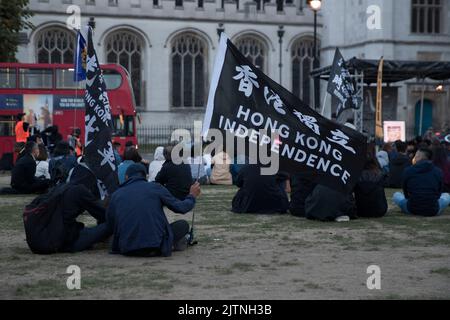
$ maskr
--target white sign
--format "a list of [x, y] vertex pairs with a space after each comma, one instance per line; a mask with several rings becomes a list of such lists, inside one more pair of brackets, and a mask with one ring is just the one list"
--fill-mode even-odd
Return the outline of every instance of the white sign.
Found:
[[387, 143], [391, 143], [400, 140], [404, 142], [406, 141], [406, 126], [404, 121], [385, 121], [383, 122], [384, 132], [384, 142]]

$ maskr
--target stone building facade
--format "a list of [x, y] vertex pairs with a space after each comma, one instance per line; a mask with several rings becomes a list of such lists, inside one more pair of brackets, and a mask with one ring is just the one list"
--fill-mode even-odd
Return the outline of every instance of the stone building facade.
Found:
[[[30, 7], [34, 14], [32, 21], [36, 28], [22, 35], [23, 42], [19, 49], [18, 58], [20, 62], [72, 62], [75, 32], [66, 28], [67, 8], [72, 5], [80, 6], [82, 26], [93, 17], [95, 22], [94, 40], [101, 63], [119, 63], [128, 70], [134, 89], [137, 107], [144, 124], [184, 124], [197, 119], [202, 119], [218, 41], [218, 28], [222, 28], [243, 53], [270, 76], [308, 103], [314, 105], [313, 82], [309, 76], [313, 61], [313, 42], [314, 16], [306, 0], [260, 0], [256, 1], [230, 0], [30, 0]], [[318, 17], [318, 37], [321, 65], [332, 64], [335, 48], [339, 47], [347, 60], [353, 57], [371, 59], [418, 60], [450, 61], [450, 0], [323, 0]], [[385, 88], [385, 120], [406, 120], [409, 138], [418, 132], [418, 104], [422, 90], [422, 84], [414, 79]], [[425, 125], [439, 130], [450, 124], [450, 102], [449, 83], [426, 82], [425, 90]], [[365, 117], [368, 132], [372, 130], [375, 88], [365, 88]], [[375, 16], [380, 19], [380, 28], [369, 28], [366, 22]], [[331, 116], [331, 99], [327, 99], [326, 115]], [[285, 31], [280, 46], [278, 32], [281, 25]], [[321, 103], [324, 97], [326, 84], [322, 82]], [[442, 90], [436, 90], [441, 83]], [[280, 56], [282, 65], [280, 73]]]

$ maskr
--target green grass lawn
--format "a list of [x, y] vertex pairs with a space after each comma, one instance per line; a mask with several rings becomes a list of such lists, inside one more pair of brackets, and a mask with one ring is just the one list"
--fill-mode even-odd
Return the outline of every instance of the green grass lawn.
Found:
[[[136, 259], [108, 254], [108, 243], [99, 244], [94, 250], [81, 253], [40, 256], [31, 254], [26, 245], [21, 216], [24, 205], [30, 201], [32, 197], [0, 196], [0, 267], [2, 274], [0, 281], [0, 298], [14, 299], [29, 298], [97, 299], [101, 298], [124, 299], [248, 299], [361, 299], [450, 298], [450, 210], [441, 217], [429, 218], [405, 216], [390, 204], [389, 213], [382, 219], [360, 219], [341, 224], [316, 222], [285, 215], [239, 215], [230, 213], [231, 199], [236, 191], [234, 187], [206, 186], [195, 208], [197, 245], [167, 258]], [[379, 265], [382, 271], [382, 290], [372, 291], [366, 288], [367, 267], [373, 264]], [[66, 286], [68, 265], [79, 265], [82, 273], [82, 289], [71, 291]], [[88, 225], [95, 222], [87, 216], [80, 219]], [[390, 202], [394, 190], [386, 190]]]

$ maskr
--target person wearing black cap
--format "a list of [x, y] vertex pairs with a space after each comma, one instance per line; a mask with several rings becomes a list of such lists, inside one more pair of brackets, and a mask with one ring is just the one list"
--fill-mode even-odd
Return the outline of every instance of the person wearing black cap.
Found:
[[178, 251], [184, 250], [187, 246], [187, 235], [189, 231], [189, 225], [186, 221], [182, 220], [169, 224], [162, 207], [166, 206], [171, 210], [177, 213], [185, 214], [193, 209], [197, 198], [200, 194], [200, 186], [197, 182], [191, 186], [189, 195], [182, 201], [177, 199], [162, 185], [152, 182], [147, 182], [145, 166], [137, 163], [129, 166], [125, 174], [126, 180], [112, 196], [106, 214], [107, 224], [113, 234], [112, 253], [117, 253], [129, 256], [149, 257], [154, 256], [170, 256], [173, 250]]

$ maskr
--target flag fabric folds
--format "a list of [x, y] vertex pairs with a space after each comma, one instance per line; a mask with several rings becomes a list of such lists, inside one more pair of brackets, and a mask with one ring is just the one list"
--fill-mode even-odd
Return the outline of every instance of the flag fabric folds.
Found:
[[348, 109], [358, 109], [361, 102], [361, 100], [357, 94], [355, 81], [351, 77], [349, 72], [346, 66], [345, 61], [339, 49], [336, 49], [335, 55], [328, 83], [327, 92], [337, 98], [339, 102], [336, 112], [336, 117], [338, 118], [342, 112]]
[[[231, 135], [237, 145], [239, 139], [246, 144], [245, 153], [237, 155], [234, 148], [232, 157], [253, 157], [248, 153], [252, 146], [258, 148], [267, 143], [266, 149], [275, 154], [279, 160], [279, 170], [293, 174], [298, 174], [305, 178], [343, 192], [350, 192], [359, 178], [366, 159], [366, 137], [352, 129], [327, 119], [312, 109], [297, 97], [268, 77], [239, 52], [223, 32], [222, 34], [215, 64], [203, 126], [202, 135], [205, 140], [209, 139], [212, 132], [219, 130], [222, 136]], [[267, 135], [262, 135], [266, 129]]]
[[102, 198], [107, 194], [111, 194], [118, 188], [117, 166], [115, 160], [113, 146], [111, 141], [113, 124], [112, 119], [108, 96], [105, 83], [93, 43], [92, 36], [92, 31], [89, 27], [87, 39], [86, 79], [85, 104], [85, 145], [84, 158], [87, 165], [94, 173], [98, 179], [98, 183]]
[[76, 51], [74, 59], [74, 82], [78, 82], [86, 79], [86, 66], [87, 48], [87, 44], [85, 38], [82, 34], [80, 30], [77, 31], [76, 47]]

